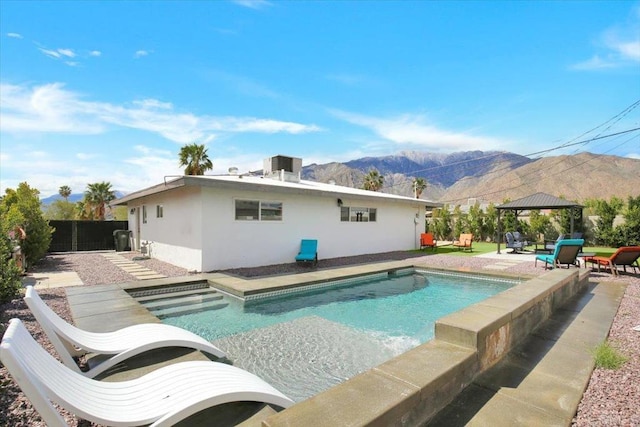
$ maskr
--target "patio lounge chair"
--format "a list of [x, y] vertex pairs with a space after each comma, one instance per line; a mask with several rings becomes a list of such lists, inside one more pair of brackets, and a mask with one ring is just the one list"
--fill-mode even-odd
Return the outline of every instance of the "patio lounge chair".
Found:
[[296, 261], [311, 262], [317, 265], [318, 258], [317, 253], [317, 249], [318, 241], [309, 239], [302, 239], [301, 244], [300, 250], [298, 254], [295, 258]]
[[640, 246], [619, 247], [616, 252], [609, 257], [595, 256], [584, 257], [585, 263], [591, 263], [592, 267], [597, 264], [600, 272], [600, 266], [609, 267], [613, 275], [618, 275], [617, 267], [622, 266], [626, 274], [626, 266], [632, 267], [634, 272], [636, 272], [636, 268], [640, 268], [639, 262], [640, 254]]
[[538, 260], [544, 261], [546, 270], [548, 264], [552, 270], [557, 266], [559, 267], [563, 264], [568, 265], [576, 265], [577, 256], [584, 244], [584, 239], [565, 239], [557, 242], [553, 254], [549, 255], [536, 255], [535, 263], [536, 267]]
[[19, 319], [11, 319], [0, 345], [0, 359], [16, 382], [31, 402], [47, 426], [67, 426], [54, 403], [81, 418], [101, 425], [134, 426], [150, 424], [154, 426], [171, 426], [191, 415], [212, 407], [230, 402], [249, 401], [270, 404], [282, 408], [289, 407], [293, 402], [266, 382], [251, 373], [230, 365], [209, 361], [198, 361], [182, 362], [160, 368], [136, 379], [118, 382], [100, 381], [86, 377], [60, 363], [48, 352], [36, 342]]
[[[196, 349], [220, 358], [226, 357], [224, 352], [196, 334], [178, 327], [159, 323], [151, 323], [135, 325], [111, 332], [101, 333], [85, 331], [70, 324], [56, 314], [40, 297], [32, 286], [28, 286], [24, 299], [34, 316], [45, 332], [54, 346], [63, 363], [73, 370], [84, 375], [92, 378], [121, 362], [134, 356], [149, 350], [166, 347], [183, 347]], [[89, 353], [111, 356], [86, 372], [82, 372], [74, 358]]]
[[521, 241], [516, 239], [515, 238], [514, 234], [510, 232], [505, 232], [506, 247], [512, 249], [512, 251], [507, 253], [519, 253], [523, 250], [526, 243], [526, 242]]
[[420, 240], [420, 249], [427, 247], [433, 248], [434, 252], [436, 250], [437, 246], [437, 240], [435, 240], [433, 234], [431, 233], [421, 233]]
[[553, 252], [555, 249], [557, 243], [565, 238], [564, 234], [559, 234], [559, 235], [556, 240], [545, 240], [545, 250], [549, 251], [549, 253]]
[[459, 239], [453, 242], [453, 246], [455, 246], [459, 248], [459, 249], [472, 251], [473, 234], [460, 234]]

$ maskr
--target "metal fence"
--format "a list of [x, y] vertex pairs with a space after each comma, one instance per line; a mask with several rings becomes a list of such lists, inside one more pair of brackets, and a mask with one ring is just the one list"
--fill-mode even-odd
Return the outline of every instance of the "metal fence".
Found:
[[92, 221], [60, 220], [50, 220], [49, 223], [55, 230], [52, 235], [52, 240], [50, 245], [49, 252], [91, 251], [92, 250], [115, 250], [115, 242], [113, 234], [115, 230], [128, 230], [128, 221]]

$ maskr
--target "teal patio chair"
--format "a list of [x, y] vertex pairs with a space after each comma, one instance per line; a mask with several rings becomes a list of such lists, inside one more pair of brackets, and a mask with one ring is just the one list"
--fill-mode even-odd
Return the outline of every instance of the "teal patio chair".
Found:
[[299, 252], [295, 259], [297, 261], [308, 262], [312, 262], [315, 266], [318, 260], [317, 251], [318, 241], [313, 239], [302, 239], [301, 243], [301, 247]]
[[578, 255], [581, 251], [584, 244], [584, 239], [565, 239], [557, 242], [554, 251], [551, 255], [537, 255], [535, 261], [536, 267], [538, 260], [544, 261], [545, 270], [549, 264], [551, 269], [552, 269], [563, 264], [567, 264], [567, 269], [571, 265], [576, 265], [576, 260]]

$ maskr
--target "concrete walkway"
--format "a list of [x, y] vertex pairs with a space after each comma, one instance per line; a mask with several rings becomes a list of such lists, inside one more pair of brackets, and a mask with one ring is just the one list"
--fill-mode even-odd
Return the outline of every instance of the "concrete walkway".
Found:
[[26, 276], [22, 278], [22, 282], [23, 286], [33, 286], [37, 289], [45, 289], [63, 287], [81, 286], [83, 283], [78, 275], [74, 271], [68, 272], [54, 272], [30, 273]]

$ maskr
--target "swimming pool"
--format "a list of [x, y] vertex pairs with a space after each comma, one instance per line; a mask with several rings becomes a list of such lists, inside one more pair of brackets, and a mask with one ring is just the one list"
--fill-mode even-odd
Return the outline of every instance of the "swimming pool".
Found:
[[275, 297], [258, 299], [244, 302], [229, 296], [217, 302], [219, 308], [164, 318], [163, 322], [190, 330], [206, 338], [225, 350], [234, 364], [257, 374], [297, 401], [303, 400], [433, 338], [434, 324], [437, 319], [514, 286], [520, 282], [507, 280], [491, 280], [479, 276], [442, 274], [420, 270], [408, 269], [403, 271], [352, 280], [347, 284], [336, 284]]

